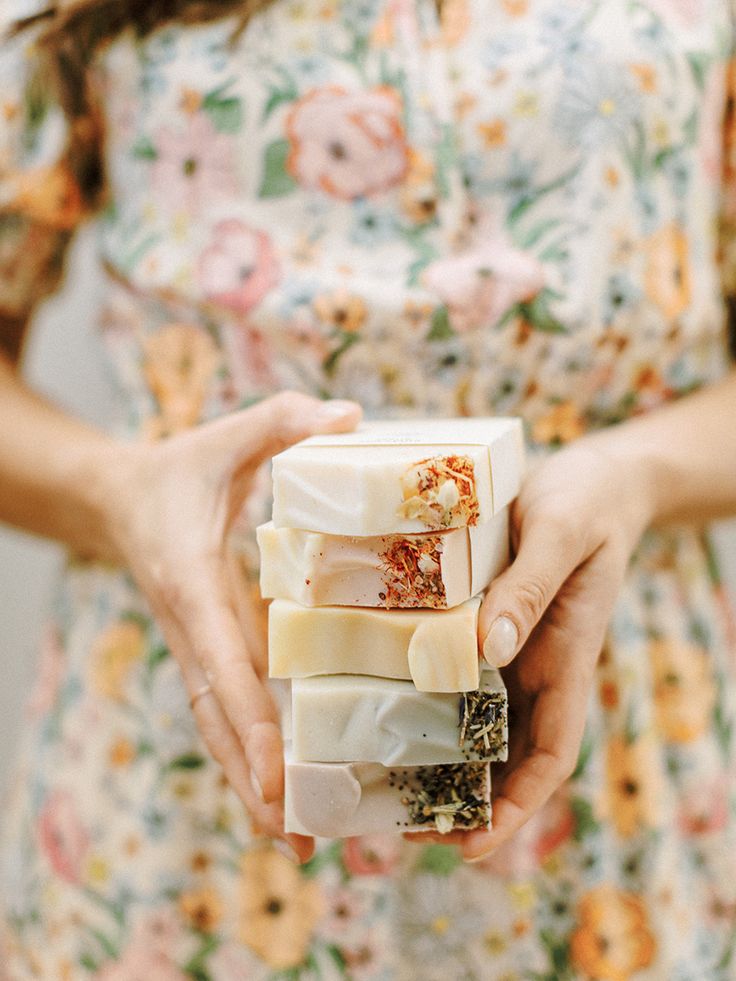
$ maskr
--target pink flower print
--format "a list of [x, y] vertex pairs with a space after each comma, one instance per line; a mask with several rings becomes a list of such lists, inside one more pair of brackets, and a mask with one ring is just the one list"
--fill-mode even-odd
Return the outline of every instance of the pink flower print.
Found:
[[397, 865], [400, 857], [401, 845], [400, 839], [388, 835], [372, 834], [348, 838], [344, 840], [343, 849], [343, 860], [347, 870], [355, 875], [384, 875], [390, 873]]
[[51, 624], [46, 630], [42, 640], [37, 680], [30, 699], [27, 705], [27, 710], [31, 718], [38, 719], [50, 712], [55, 702], [64, 675], [65, 657], [58, 629]]
[[154, 140], [156, 159], [152, 167], [152, 183], [158, 202], [169, 208], [195, 213], [210, 202], [234, 195], [236, 191], [234, 146], [231, 137], [216, 130], [205, 112], [184, 116], [184, 128], [176, 129], [165, 127], [160, 130]]
[[349, 977], [354, 981], [367, 981], [371, 978], [385, 976], [385, 964], [386, 938], [377, 931], [373, 930], [365, 933], [359, 942], [340, 945], [340, 951], [344, 959]]
[[649, 0], [649, 5], [666, 23], [670, 23], [675, 19], [688, 26], [695, 27], [706, 14], [706, 0]]
[[408, 167], [409, 153], [401, 120], [401, 104], [398, 95], [390, 88], [379, 86], [369, 90], [350, 93], [336, 85], [312, 90], [294, 105], [288, 117], [286, 127], [290, 145], [286, 168], [302, 186], [311, 189], [320, 189], [335, 197], [349, 200], [386, 191], [403, 180]]
[[211, 242], [199, 257], [198, 274], [201, 289], [209, 301], [243, 315], [256, 306], [279, 279], [279, 268], [272, 244], [265, 232], [252, 229], [238, 219], [228, 219], [218, 223], [212, 231]]
[[424, 285], [439, 296], [446, 305], [452, 327], [461, 332], [485, 325], [492, 326], [517, 303], [529, 301], [540, 292], [545, 283], [544, 269], [535, 257], [515, 247], [500, 228], [488, 227], [481, 241], [472, 248], [453, 256], [437, 260], [426, 268], [422, 277]]
[[728, 822], [728, 798], [725, 780], [717, 778], [705, 786], [699, 785], [693, 787], [683, 800], [678, 815], [678, 827], [685, 837], [699, 836], [723, 830]]
[[79, 816], [72, 797], [69, 793], [62, 791], [54, 791], [47, 799], [39, 816], [38, 831], [41, 849], [46, 855], [55, 873], [67, 882], [74, 883], [79, 882], [83, 862], [88, 852], [90, 841], [88, 833]]
[[325, 915], [318, 927], [319, 934], [328, 941], [340, 942], [344, 940], [351, 927], [359, 921], [365, 910], [365, 901], [362, 895], [355, 890], [343, 886], [339, 886], [331, 890], [325, 890], [326, 910]]
[[155, 981], [189, 981], [190, 975], [185, 973], [166, 955], [136, 943], [130, 943], [120, 958], [116, 961], [103, 966], [95, 975], [96, 981], [137, 981], [145, 979], [155, 979]]

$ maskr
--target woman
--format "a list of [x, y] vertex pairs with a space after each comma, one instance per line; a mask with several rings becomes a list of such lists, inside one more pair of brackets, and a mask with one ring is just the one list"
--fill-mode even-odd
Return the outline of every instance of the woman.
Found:
[[[734, 28], [727, 0], [605, 0], [585, 5], [542, 0], [171, 0], [69, 0], [49, 10], [41, 0], [14, 0], [9, 17], [24, 20], [5, 46], [1, 170], [3, 361], [0, 388], [0, 517], [68, 544], [73, 555], [59, 595], [5, 829], [2, 899], [4, 966], [9, 978], [370, 978], [725, 979], [733, 976], [736, 897], [733, 728], [736, 669], [732, 628], [710, 546], [695, 523], [736, 511], [736, 381], [728, 362], [725, 307], [734, 265], [728, 230], [731, 117], [726, 113]], [[281, 743], [263, 676], [263, 629], [253, 584], [252, 529], [269, 508], [261, 463], [304, 434], [351, 429], [360, 409], [374, 415], [518, 414], [524, 418], [534, 461], [514, 511], [514, 565], [492, 585], [482, 607], [479, 642], [488, 661], [504, 667], [514, 713], [513, 759], [496, 781], [493, 831], [410, 841], [379, 837], [320, 843], [283, 833]], [[30, 393], [12, 367], [32, 307], [55, 285], [73, 228], [92, 210], [99, 214], [99, 251], [108, 287], [98, 323], [124, 396], [124, 415], [114, 435], [89, 430]], [[48, 104], [43, 65], [53, 65], [60, 108]]]

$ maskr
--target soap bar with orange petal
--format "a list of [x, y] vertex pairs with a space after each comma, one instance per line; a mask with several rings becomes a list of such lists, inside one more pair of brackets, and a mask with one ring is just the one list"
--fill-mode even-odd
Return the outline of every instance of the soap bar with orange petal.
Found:
[[308, 608], [289, 600], [275, 599], [269, 608], [269, 670], [271, 678], [300, 678], [316, 675], [355, 674], [412, 680], [419, 691], [438, 692], [472, 691], [478, 688], [480, 675], [477, 633], [477, 625], [480, 597], [473, 598], [451, 610], [404, 609], [392, 610], [333, 606]]
[[508, 507], [481, 525], [430, 533], [360, 537], [337, 536], [291, 528], [276, 528], [271, 521], [256, 529], [261, 559], [260, 586], [263, 597], [290, 599], [304, 606], [363, 606], [393, 608], [424, 608], [443, 609], [455, 607], [486, 588], [508, 563]]
[[376, 763], [307, 763], [295, 761], [287, 744], [285, 760], [285, 832], [334, 838], [381, 832], [432, 831], [443, 833], [489, 827], [491, 822], [490, 773], [489, 763], [445, 764], [388, 768]]
[[366, 422], [354, 433], [310, 437], [273, 457], [274, 525], [342, 536], [371, 536], [401, 533], [415, 533], [478, 525], [489, 520], [511, 502], [519, 490], [524, 458], [521, 422], [515, 418], [468, 418], [464, 419]]

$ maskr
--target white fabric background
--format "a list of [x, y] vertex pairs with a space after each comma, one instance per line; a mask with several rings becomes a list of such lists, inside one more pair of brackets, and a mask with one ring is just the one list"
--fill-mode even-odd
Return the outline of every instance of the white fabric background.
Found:
[[[34, 385], [56, 401], [90, 421], [99, 423], [111, 417], [112, 404], [101, 353], [90, 328], [95, 302], [95, 275], [90, 231], [80, 235], [74, 250], [66, 288], [42, 309], [32, 333], [26, 361], [26, 373]], [[32, 682], [43, 618], [59, 559], [59, 550], [52, 545], [0, 527], [0, 784], [12, 765], [24, 700]], [[723, 558], [734, 598], [736, 603], [736, 521], [719, 528]]]

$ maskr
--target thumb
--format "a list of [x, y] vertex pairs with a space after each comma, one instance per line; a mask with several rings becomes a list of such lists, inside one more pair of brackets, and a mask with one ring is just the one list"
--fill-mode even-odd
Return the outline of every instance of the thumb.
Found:
[[362, 416], [362, 410], [356, 402], [337, 400], [325, 401], [293, 391], [284, 391], [253, 406], [220, 418], [209, 424], [200, 434], [213, 458], [239, 469], [243, 467], [254, 469], [266, 460], [289, 446], [311, 435], [327, 433], [347, 432], [355, 428]]
[[494, 667], [501, 667], [509, 663], [523, 646], [545, 611], [564, 583], [585, 557], [581, 539], [565, 521], [546, 519], [541, 516], [522, 528], [516, 557], [511, 565], [492, 582], [483, 601], [479, 615], [479, 642], [485, 660]]

